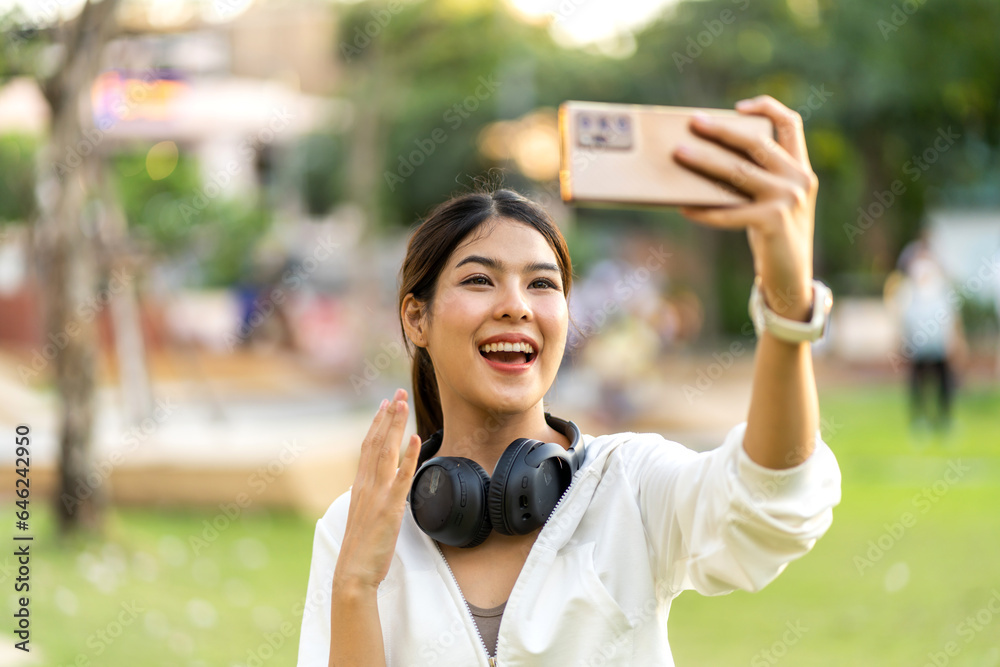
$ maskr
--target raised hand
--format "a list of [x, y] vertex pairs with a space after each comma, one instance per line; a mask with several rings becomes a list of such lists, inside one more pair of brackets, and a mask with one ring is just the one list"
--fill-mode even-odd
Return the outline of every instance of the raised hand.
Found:
[[356, 590], [375, 590], [386, 575], [390, 566], [405, 509], [405, 502], [416, 467], [421, 442], [417, 433], [411, 436], [400, 465], [399, 454], [408, 413], [407, 392], [398, 388], [392, 400], [383, 401], [362, 444], [358, 471], [351, 492], [347, 524], [334, 576], [335, 585], [344, 585]]
[[761, 279], [765, 300], [772, 310], [789, 319], [804, 319], [812, 303], [812, 249], [816, 197], [819, 184], [808, 159], [801, 116], [772, 97], [765, 95], [739, 102], [736, 107], [739, 112], [768, 116], [774, 124], [778, 139], [758, 137], [718, 123], [704, 116], [693, 119], [691, 126], [695, 132], [729, 150], [716, 150], [681, 145], [673, 155], [680, 164], [737, 188], [751, 197], [751, 202], [733, 207], [684, 207], [679, 212], [693, 221], [721, 228], [746, 228], [757, 274]]

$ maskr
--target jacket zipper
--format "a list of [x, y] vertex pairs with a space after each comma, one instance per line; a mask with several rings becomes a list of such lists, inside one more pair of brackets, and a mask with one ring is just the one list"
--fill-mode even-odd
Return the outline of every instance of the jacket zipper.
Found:
[[[477, 636], [487, 658], [490, 667], [498, 667], [497, 657], [490, 657], [488, 649], [475, 621], [470, 608], [463, 594], [462, 596], [465, 607], [470, 619], [473, 621], [473, 625], [476, 629]], [[437, 541], [432, 540], [454, 583], [461, 593], [461, 589], [454, 574]], [[549, 516], [549, 520], [554, 515], [574, 487], [572, 483], [580, 480], [572, 480], [570, 484], [560, 497]], [[546, 525], [549, 522], [547, 518]], [[542, 529], [544, 532], [544, 524]], [[542, 534], [540, 530], [539, 536]]]
[[[475, 621], [468, 603], [462, 593], [463, 602], [470, 619], [471, 619], [476, 630], [476, 634], [482, 647], [488, 661], [489, 667], [497, 667], [496, 658], [489, 655], [488, 649]], [[461, 593], [461, 589], [454, 574], [437, 541], [432, 540], [448, 570], [454, 583]]]
[[[563, 493], [559, 500], [557, 502], [549, 516], [550, 519], [552, 515], [554, 515], [565, 499], [569, 494], [573, 487], [572, 482]], [[545, 523], [548, 524], [548, 518]], [[539, 537], [541, 534], [540, 530]], [[582, 477], [582, 474], [579, 476]], [[544, 531], [544, 524], [543, 529]]]

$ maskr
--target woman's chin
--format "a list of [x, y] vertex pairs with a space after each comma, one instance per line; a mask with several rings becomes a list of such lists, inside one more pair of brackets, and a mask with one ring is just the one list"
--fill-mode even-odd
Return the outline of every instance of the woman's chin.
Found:
[[486, 398], [486, 404], [490, 412], [512, 415], [523, 413], [530, 410], [542, 400], [544, 394], [539, 395], [536, 391], [518, 391], [508, 387], [499, 390]]

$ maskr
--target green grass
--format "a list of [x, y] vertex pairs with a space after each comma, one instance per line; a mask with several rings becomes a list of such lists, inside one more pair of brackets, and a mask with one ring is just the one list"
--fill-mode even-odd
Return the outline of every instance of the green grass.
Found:
[[[932, 664], [928, 652], [951, 665], [1000, 666], [1000, 613], [975, 632], [958, 625], [985, 608], [994, 591], [1000, 591], [1000, 393], [965, 391], [958, 400], [955, 431], [948, 441], [911, 437], [907, 432], [904, 394], [894, 386], [823, 392], [824, 437], [837, 454], [844, 477], [842, 504], [835, 509], [833, 526], [810, 554], [795, 562], [763, 592], [707, 598], [688, 591], [675, 601], [670, 618], [671, 643], [678, 666], [732, 665], [887, 666]], [[226, 667], [246, 664], [253, 651], [267, 667], [295, 665], [300, 618], [293, 609], [306, 590], [314, 523], [289, 512], [247, 512], [195, 553], [190, 537], [202, 535], [214, 512], [117, 508], [110, 516], [107, 539], [56, 544], [49, 515], [38, 501], [32, 504], [32, 655], [39, 665], [116, 665]], [[899, 522], [906, 511], [915, 519], [878, 559], [859, 573], [857, 558], [867, 558], [869, 541], [888, 540], [885, 525]], [[8, 592], [7, 610], [14, 610], [12, 556], [0, 557], [0, 580]], [[953, 485], [934, 487], [955, 459], [972, 468]], [[100, 637], [131, 616], [121, 604], [135, 602], [138, 616], [115, 637]], [[924, 507], [913, 501], [924, 489], [937, 501]], [[947, 642], [956, 642], [957, 656], [945, 656]], [[267, 638], [280, 646], [271, 654]], [[798, 639], [787, 628], [798, 627]]]
[[[1000, 589], [1000, 393], [968, 390], [959, 397], [954, 432], [946, 439], [907, 433], [905, 396], [899, 388], [876, 387], [825, 392], [821, 399], [824, 438], [837, 455], [843, 475], [843, 501], [834, 511], [833, 526], [808, 555], [796, 562], [763, 591], [708, 598], [686, 591], [672, 606], [669, 628], [677, 665], [733, 665], [884, 666], [937, 664], [988, 666], [1000, 664], [1000, 614], [986, 610], [980, 618], [988, 623], [960, 625], [970, 616], [982, 611]], [[971, 468], [956, 479], [955, 473], [944, 476], [951, 462]], [[909, 526], [894, 526], [908, 513]]]
[[[51, 515], [35, 503], [31, 511], [36, 535], [32, 548], [31, 651], [40, 655], [39, 665], [174, 667], [180, 665], [219, 667], [247, 663], [255, 653], [267, 667], [295, 664], [301, 618], [294, 607], [305, 596], [314, 524], [291, 512], [249, 512], [229, 523], [217, 513], [117, 508], [110, 517], [107, 540], [77, 540], [61, 546], [54, 541]], [[216, 520], [221, 530], [213, 532], [203, 522]], [[6, 608], [15, 609], [12, 594]]]

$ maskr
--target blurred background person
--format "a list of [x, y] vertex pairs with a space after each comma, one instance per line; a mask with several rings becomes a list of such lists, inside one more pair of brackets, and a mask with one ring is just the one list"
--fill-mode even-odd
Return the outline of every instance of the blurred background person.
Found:
[[[886, 282], [886, 297], [900, 324], [900, 353], [909, 366], [910, 418], [911, 428], [920, 429], [931, 427], [940, 433], [951, 429], [952, 407], [956, 385], [956, 370], [961, 368], [967, 355], [960, 309], [950, 280], [930, 249], [924, 234], [919, 239], [906, 246], [900, 256], [898, 271]], [[930, 390], [934, 392], [934, 409], [929, 398]]]

